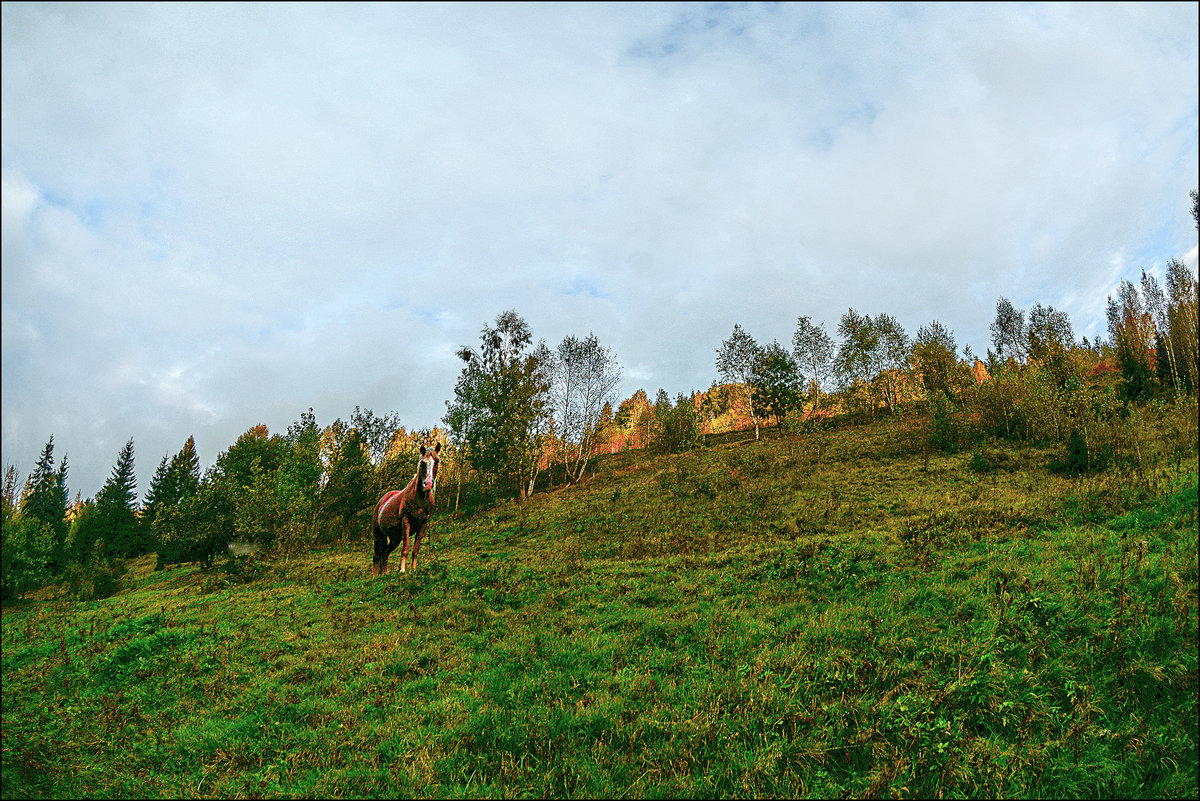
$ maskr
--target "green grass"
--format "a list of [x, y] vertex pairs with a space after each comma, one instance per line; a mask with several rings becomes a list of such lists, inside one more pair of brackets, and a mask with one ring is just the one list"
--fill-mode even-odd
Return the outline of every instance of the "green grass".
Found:
[[725, 436], [692, 453], [659, 457], [627, 452], [599, 460], [592, 480], [463, 518], [437, 517], [416, 571], [372, 580], [368, 543], [267, 562], [237, 579], [190, 565], [152, 574], [153, 556], [134, 564], [117, 596], [91, 603], [48, 598], [3, 609], [3, 793], [4, 797], [461, 796], [711, 797], [715, 796], [1186, 797], [1197, 790], [1197, 453], [1075, 479], [1045, 469], [1059, 449], [992, 444], [1003, 468], [976, 472], [971, 456], [911, 453], [903, 420], [755, 442]]

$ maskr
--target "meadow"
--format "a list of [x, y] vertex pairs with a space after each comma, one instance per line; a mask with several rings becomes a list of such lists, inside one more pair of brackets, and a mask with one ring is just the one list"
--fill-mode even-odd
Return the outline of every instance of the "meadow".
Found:
[[1188, 426], [1169, 409], [1144, 414], [1133, 457], [1081, 476], [1048, 469], [1064, 447], [995, 442], [955, 455], [914, 446], [913, 420], [898, 415], [857, 425], [816, 425], [786, 434], [729, 433], [681, 455], [628, 451], [598, 458], [587, 481], [455, 517], [442, 497], [415, 571], [371, 579], [368, 538], [294, 556], [241, 556], [204, 571], [195, 563], [155, 572], [153, 554], [131, 562], [117, 594], [99, 601], [74, 601], [50, 588], [3, 609], [3, 797], [731, 797], [1192, 797], [1198, 790], [1197, 456], [1193, 405]]

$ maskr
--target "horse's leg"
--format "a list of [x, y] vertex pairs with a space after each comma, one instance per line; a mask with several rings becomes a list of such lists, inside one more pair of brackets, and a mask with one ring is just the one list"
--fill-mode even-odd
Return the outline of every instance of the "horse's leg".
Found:
[[374, 565], [375, 575], [386, 574], [388, 558], [400, 543], [399, 532], [395, 530], [386, 531], [376, 523], [373, 527], [375, 534], [375, 558]]
[[424, 531], [424, 525], [414, 531], [414, 540], [412, 554], [412, 566], [415, 571], [419, 549]]
[[410, 524], [407, 517], [402, 517], [403, 541], [401, 563], [401, 573], [406, 572], [406, 562], [409, 549], [410, 539]]
[[373, 571], [373, 576], [378, 576], [386, 572], [387, 557], [390, 552], [387, 548], [387, 537], [380, 527], [377, 522], [373, 521], [372, 526], [372, 530], [374, 545], [374, 555], [372, 567]]

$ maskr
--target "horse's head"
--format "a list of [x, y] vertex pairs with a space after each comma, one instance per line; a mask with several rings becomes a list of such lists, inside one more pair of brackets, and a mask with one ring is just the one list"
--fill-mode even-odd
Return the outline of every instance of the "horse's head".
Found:
[[440, 449], [440, 442], [431, 450], [427, 449], [423, 444], [420, 449], [421, 457], [418, 473], [418, 488], [426, 492], [432, 491], [436, 483]]

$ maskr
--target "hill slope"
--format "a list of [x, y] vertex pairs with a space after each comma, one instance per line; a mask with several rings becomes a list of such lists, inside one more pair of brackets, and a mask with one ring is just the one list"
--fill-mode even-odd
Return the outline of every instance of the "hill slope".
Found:
[[371, 580], [368, 543], [286, 559], [240, 562], [202, 574], [194, 565], [152, 574], [152, 557], [135, 565], [121, 594], [99, 602], [42, 601], [3, 611], [3, 784], [5, 796], [415, 795], [420, 796], [862, 796], [1190, 796], [1197, 788], [1197, 472], [1195, 446], [1122, 472], [1074, 479], [1047, 472], [1052, 450], [1008, 446], [953, 456], [912, 452], [903, 420], [888, 421], [754, 443], [730, 437], [688, 454], [657, 457], [630, 451], [599, 460], [592, 480], [462, 519], [437, 516], [416, 572]]

